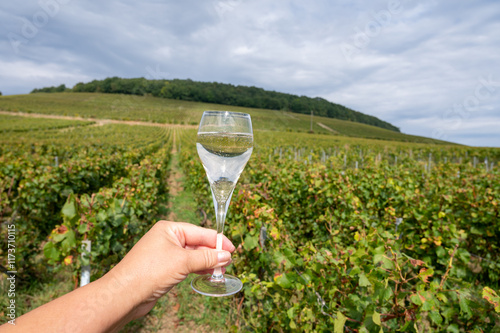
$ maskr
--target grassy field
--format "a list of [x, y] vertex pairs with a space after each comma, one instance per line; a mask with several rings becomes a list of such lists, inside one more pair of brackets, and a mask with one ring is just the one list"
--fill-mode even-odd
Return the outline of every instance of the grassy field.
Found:
[[[61, 145], [78, 142], [81, 145], [91, 144], [112, 145], [118, 142], [123, 143], [129, 143], [135, 146], [149, 143], [152, 139], [160, 138], [168, 134], [168, 129], [158, 127], [132, 126], [121, 124], [109, 124], [101, 126], [89, 126], [67, 127], [68, 120], [48, 119], [52, 127], [48, 128], [43, 127], [45, 119], [34, 118], [18, 117], [12, 116], [13, 122], [8, 122], [1, 125], [7, 127], [11, 124], [24, 123], [26, 130], [13, 132], [11, 131], [0, 131], [0, 143], [5, 144], [28, 144], [32, 143]], [[34, 127], [40, 122], [41, 127]], [[84, 124], [89, 122], [80, 122]]]
[[[172, 124], [184, 124], [197, 125], [203, 111], [208, 110], [228, 110], [249, 113], [252, 117], [254, 130], [276, 131], [309, 132], [311, 127], [311, 119], [309, 115], [286, 112], [212, 104], [171, 100], [146, 96], [138, 96], [91, 93], [39, 93], [37, 94], [5, 96], [0, 96], [0, 110], [7, 111], [17, 111], [100, 119], [132, 120]], [[336, 135], [385, 140], [439, 144], [451, 144], [443, 141], [422, 137], [403, 134], [368, 125], [347, 121], [321, 117], [313, 117], [313, 131], [317, 134]], [[334, 131], [331, 131], [318, 125], [319, 122]]]
[[60, 120], [37, 118], [31, 118], [7, 115], [0, 115], [0, 132], [22, 132], [46, 130], [90, 125], [95, 122], [84, 121], [68, 120]]

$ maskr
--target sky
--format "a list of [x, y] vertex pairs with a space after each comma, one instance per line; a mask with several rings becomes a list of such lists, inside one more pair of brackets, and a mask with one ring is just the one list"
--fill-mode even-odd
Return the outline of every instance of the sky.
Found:
[[40, 0], [36, 1], [1, 1], [0, 11], [0, 91], [5, 95], [30, 93], [31, 89], [63, 84], [71, 88], [77, 83], [114, 76], [156, 79], [188, 79], [259, 87], [270, 90], [312, 97], [320, 97], [387, 121], [400, 128], [403, 133], [425, 136], [473, 146], [500, 146], [500, 1], [464, 0], [375, 0], [369, 1], [347, 0], [265, 0], [177, 0], [109, 1]]

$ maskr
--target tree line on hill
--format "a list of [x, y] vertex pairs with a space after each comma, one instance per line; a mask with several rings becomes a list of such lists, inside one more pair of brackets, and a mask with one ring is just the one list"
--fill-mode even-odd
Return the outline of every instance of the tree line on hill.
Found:
[[280, 110], [306, 114], [314, 113], [315, 115], [362, 123], [394, 131], [400, 132], [399, 128], [389, 123], [372, 116], [350, 109], [342, 105], [330, 102], [320, 97], [314, 98], [265, 90], [261, 88], [227, 84], [215, 82], [199, 82], [188, 79], [156, 80], [150, 80], [143, 78], [127, 78], [112, 77], [101, 80], [96, 80], [86, 83], [77, 83], [72, 89], [67, 87], [63, 84], [59, 86], [35, 89], [30, 93], [44, 93], [71, 91], [76, 92], [91, 92], [142, 95], [150, 95], [163, 98], [237, 106], [275, 110]]
[[56, 86], [47, 87], [36, 89], [36, 88], [31, 91], [31, 93], [55, 93], [59, 92], [72, 91], [72, 89], [65, 86], [65, 84], [60, 84], [62, 85]]

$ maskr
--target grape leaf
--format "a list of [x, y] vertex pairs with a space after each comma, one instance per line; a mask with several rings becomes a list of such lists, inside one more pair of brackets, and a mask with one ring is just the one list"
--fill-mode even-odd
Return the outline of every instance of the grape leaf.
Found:
[[368, 279], [365, 275], [366, 274], [360, 274], [359, 277], [359, 285], [362, 287], [367, 287], [372, 285]]
[[334, 324], [334, 333], [343, 333], [344, 331], [344, 326], [347, 319], [339, 310], [336, 315], [336, 318]]

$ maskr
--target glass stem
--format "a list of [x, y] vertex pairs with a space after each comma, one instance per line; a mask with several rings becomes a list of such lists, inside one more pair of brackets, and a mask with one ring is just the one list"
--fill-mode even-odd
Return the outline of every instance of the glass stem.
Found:
[[[216, 250], [222, 250], [223, 232], [226, 214], [226, 202], [217, 202], [216, 222], [217, 228], [217, 233]], [[218, 267], [220, 268], [215, 268], [213, 273], [212, 278], [218, 280], [223, 279], [222, 268]]]

